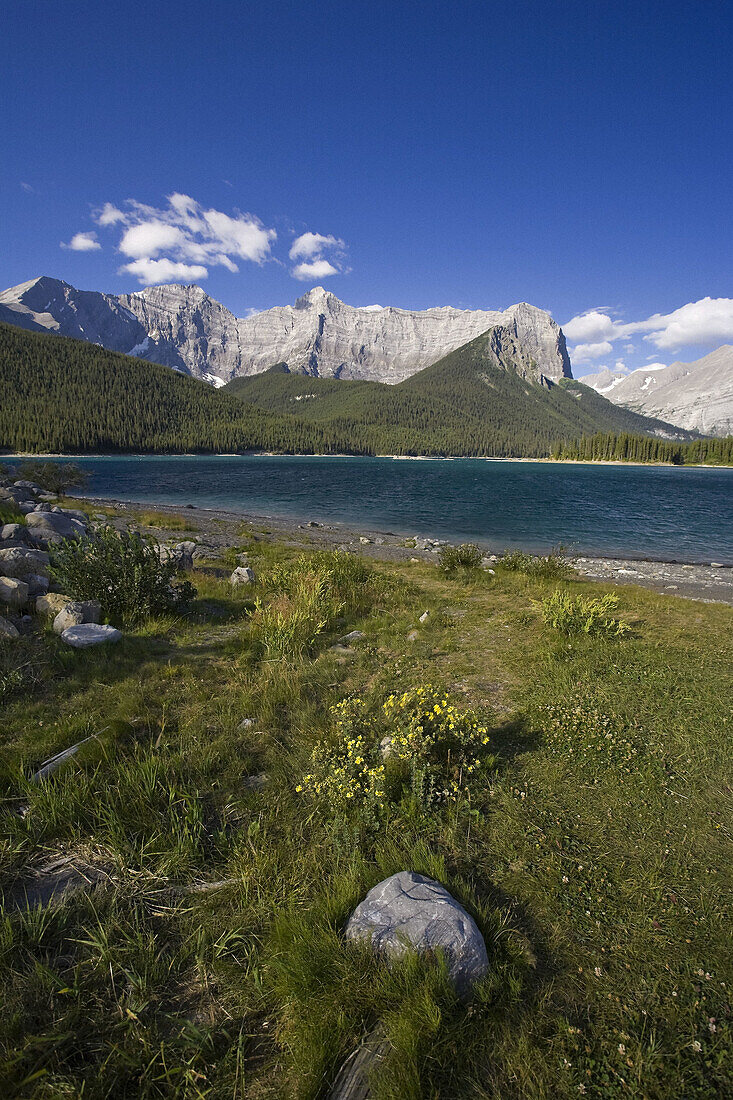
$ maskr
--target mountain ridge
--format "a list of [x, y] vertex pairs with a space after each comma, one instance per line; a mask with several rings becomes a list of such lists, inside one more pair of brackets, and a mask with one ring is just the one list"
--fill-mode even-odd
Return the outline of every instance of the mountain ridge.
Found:
[[647, 416], [656, 417], [677, 424], [681, 427], [706, 434], [724, 436], [733, 434], [733, 345], [724, 345], [692, 363], [677, 361], [665, 367], [643, 367], [629, 373], [606, 371], [585, 376], [582, 381], [613, 402]]
[[391, 307], [351, 307], [320, 286], [312, 288], [292, 305], [279, 306], [239, 319], [197, 285], [169, 284], [118, 296], [79, 290], [62, 281], [45, 276], [0, 292], [0, 320], [26, 328], [89, 340], [114, 350], [159, 363], [220, 386], [235, 377], [259, 373], [278, 361], [286, 361], [292, 369], [317, 376], [373, 380], [396, 384], [498, 324], [509, 329], [535, 360], [536, 375], [555, 380], [573, 375], [562, 330], [546, 311], [522, 302], [501, 310], [462, 310], [446, 306], [419, 311]]

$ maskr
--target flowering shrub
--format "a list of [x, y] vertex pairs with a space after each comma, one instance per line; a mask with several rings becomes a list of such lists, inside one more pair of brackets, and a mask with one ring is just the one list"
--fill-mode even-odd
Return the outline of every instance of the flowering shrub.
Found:
[[385, 768], [382, 760], [376, 724], [365, 703], [359, 697], [342, 701], [330, 709], [334, 719], [334, 734], [331, 739], [319, 741], [312, 752], [312, 772], [304, 776], [296, 791], [322, 797], [333, 809], [343, 809], [353, 805], [369, 804], [376, 806], [383, 802], [385, 795]]
[[322, 797], [333, 807], [369, 804], [379, 810], [409, 794], [415, 802], [427, 808], [471, 793], [483, 773], [493, 765], [495, 759], [487, 752], [489, 733], [472, 711], [459, 709], [442, 693], [427, 685], [388, 698], [377, 715], [360, 699], [344, 700], [333, 708], [335, 730], [333, 738], [319, 742], [312, 753], [312, 772], [304, 776], [297, 790]]

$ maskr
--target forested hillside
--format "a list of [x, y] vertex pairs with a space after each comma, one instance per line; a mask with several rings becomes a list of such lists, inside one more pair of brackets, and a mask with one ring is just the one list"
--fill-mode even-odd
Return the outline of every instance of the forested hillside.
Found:
[[733, 465], [733, 437], [719, 438], [704, 438], [681, 444], [676, 442], [645, 436], [636, 436], [625, 433], [601, 433], [568, 443], [558, 444], [552, 449], [552, 458], [560, 460], [641, 462], [666, 462], [678, 465], [688, 464]]
[[395, 387], [377, 383], [324, 380], [291, 374], [282, 366], [219, 390], [169, 369], [68, 338], [34, 333], [0, 323], [0, 449], [9, 452], [236, 452], [262, 450], [289, 453], [407, 454], [523, 457], [545, 457], [584, 436], [605, 433], [671, 432], [675, 429], [614, 406], [579, 383], [569, 381], [547, 386], [525, 381], [510, 367], [497, 366], [481, 337]]
[[557, 440], [571, 440], [604, 431], [662, 433], [684, 439], [692, 435], [611, 404], [586, 386], [570, 380], [540, 386], [521, 377], [510, 365], [500, 365], [492, 351], [485, 334], [396, 386], [367, 382], [344, 382], [288, 374], [280, 364], [266, 373], [230, 383], [224, 390], [273, 413], [293, 413], [325, 426], [329, 425], [356, 438], [370, 437], [377, 453], [430, 453], [540, 457], [548, 455]]

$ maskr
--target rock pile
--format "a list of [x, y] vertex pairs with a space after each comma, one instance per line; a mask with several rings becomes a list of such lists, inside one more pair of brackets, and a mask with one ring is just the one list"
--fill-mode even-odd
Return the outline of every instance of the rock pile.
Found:
[[0, 617], [0, 639], [16, 639], [31, 620], [29, 612], [35, 611], [38, 617], [53, 618], [53, 629], [67, 644], [78, 647], [119, 640], [121, 633], [113, 628], [100, 625], [101, 607], [96, 601], [75, 601], [68, 595], [51, 591], [49, 547], [66, 539], [93, 537], [85, 512], [59, 507], [55, 498], [31, 482], [5, 476], [0, 481], [0, 505], [8, 506], [24, 515], [25, 522], [7, 523], [0, 528], [0, 605], [9, 617]]

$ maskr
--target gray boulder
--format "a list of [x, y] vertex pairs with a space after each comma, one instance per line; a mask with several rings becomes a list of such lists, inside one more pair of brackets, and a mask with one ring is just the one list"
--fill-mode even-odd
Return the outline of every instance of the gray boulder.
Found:
[[27, 479], [23, 479], [14, 481], [14, 486], [17, 488], [28, 489], [35, 493], [41, 492], [40, 486]]
[[167, 546], [159, 545], [157, 549], [159, 558], [163, 562], [173, 561], [179, 570], [189, 570], [193, 568], [193, 558], [192, 553], [181, 548], [185, 544], [180, 544], [176, 546]]
[[376, 952], [383, 953], [389, 958], [399, 958], [412, 949], [423, 955], [440, 949], [444, 953], [453, 985], [462, 996], [466, 995], [474, 983], [485, 976], [489, 966], [485, 942], [473, 919], [440, 883], [410, 871], [402, 871], [379, 883], [356, 908], [346, 925], [346, 938], [352, 941], [368, 941]]
[[0, 549], [0, 575], [19, 578], [23, 579], [31, 574], [44, 575], [49, 565], [49, 555], [45, 551], [20, 547]]
[[88, 524], [89, 520], [87, 513], [81, 510], [60, 508], [59, 506], [51, 506], [51, 512], [55, 514], [60, 514], [69, 517], [78, 521], [85, 526]]
[[83, 537], [87, 535], [87, 529], [85, 524], [75, 517], [63, 512], [32, 512], [27, 516], [26, 523], [33, 536], [48, 542], [58, 542], [68, 539]]
[[27, 515], [34, 511], [35, 507], [34, 502], [21, 501], [17, 505], [18, 510], [23, 514]]
[[17, 523], [10, 523], [2, 526], [0, 533], [0, 538], [5, 543], [11, 542], [13, 545], [24, 544], [28, 544], [28, 531], [25, 524]]
[[39, 596], [36, 600], [35, 609], [37, 614], [47, 617], [51, 617], [55, 618], [58, 613], [71, 604], [75, 602], [72, 597], [61, 593], [50, 593]]
[[74, 648], [85, 648], [108, 642], [117, 642], [122, 639], [122, 632], [112, 626], [90, 623], [69, 626], [61, 635], [61, 640]]
[[17, 504], [21, 502], [27, 502], [31, 499], [27, 490], [13, 486], [0, 489], [0, 499], [7, 501], [11, 501]]
[[29, 590], [29, 598], [32, 599], [45, 596], [49, 588], [49, 582], [48, 578], [42, 575], [30, 574], [24, 578]]
[[231, 573], [230, 582], [233, 587], [244, 585], [254, 584], [256, 579], [255, 574], [251, 567], [245, 566], [239, 566]]
[[4, 603], [14, 608], [21, 608], [27, 603], [29, 596], [29, 588], [28, 584], [15, 578], [4, 577], [0, 577], [0, 602]]
[[53, 629], [55, 633], [63, 635], [67, 629], [81, 625], [87, 625], [98, 624], [101, 613], [100, 604], [95, 601], [73, 601], [60, 610], [54, 618]]
[[19, 637], [19, 632], [13, 624], [4, 618], [0, 616], [0, 641], [4, 639], [15, 639]]
[[36, 504], [33, 510], [35, 512], [51, 512], [51, 505], [46, 502]]

